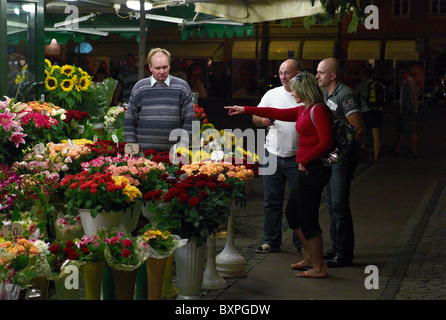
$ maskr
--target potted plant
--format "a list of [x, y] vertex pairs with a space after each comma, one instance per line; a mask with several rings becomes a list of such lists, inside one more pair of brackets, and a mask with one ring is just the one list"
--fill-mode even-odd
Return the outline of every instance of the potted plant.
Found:
[[85, 234], [89, 236], [97, 232], [98, 228], [110, 228], [120, 226], [123, 221], [123, 216], [127, 209], [133, 210], [134, 200], [142, 197], [141, 193], [137, 187], [131, 185], [126, 177], [118, 176], [113, 176], [112, 173], [99, 173], [101, 172], [91, 173], [88, 171], [83, 171], [75, 175], [68, 175], [59, 182], [60, 187], [64, 189], [67, 202], [67, 211], [70, 212], [74, 209], [78, 210], [80, 215]]

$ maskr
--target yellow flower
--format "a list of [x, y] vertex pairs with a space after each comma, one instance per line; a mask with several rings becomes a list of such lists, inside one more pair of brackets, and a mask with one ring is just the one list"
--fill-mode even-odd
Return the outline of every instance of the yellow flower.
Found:
[[17, 84], [21, 82], [21, 76], [19, 75], [18, 74], [15, 80], [15, 84]]
[[57, 65], [53, 65], [55, 66], [52, 66], [49, 72], [50, 75], [53, 75], [55, 72], [59, 72], [60, 68], [61, 67]]
[[74, 84], [74, 88], [75, 88], [77, 92], [80, 92], [78, 77], [79, 76], [75, 75], [72, 78], [72, 80]]
[[56, 89], [58, 85], [57, 81], [55, 77], [48, 76], [45, 80], [45, 85], [47, 90], [51, 91]]
[[84, 91], [88, 89], [91, 83], [89, 78], [87, 77], [89, 76], [82, 76], [80, 80], [79, 79], [79, 84], [80, 90]]
[[45, 69], [44, 71], [45, 73], [45, 77], [48, 77], [50, 75], [48, 71], [48, 70]]
[[66, 79], [61, 82], [61, 87], [63, 91], [67, 92], [72, 90], [74, 86], [74, 85], [73, 81], [69, 79]]
[[47, 59], [45, 59], [45, 68], [51, 68], [52, 66], [51, 62]]
[[60, 72], [60, 73], [65, 75], [67, 76], [71, 76], [74, 72], [75, 70], [73, 66], [69, 65], [65, 65], [61, 67]]

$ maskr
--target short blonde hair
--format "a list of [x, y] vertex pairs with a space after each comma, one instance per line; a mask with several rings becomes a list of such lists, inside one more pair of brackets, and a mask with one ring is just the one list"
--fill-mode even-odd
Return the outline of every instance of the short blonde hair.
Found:
[[315, 76], [308, 72], [303, 71], [295, 77], [290, 80], [289, 85], [290, 89], [297, 95], [301, 98], [304, 103], [311, 105], [320, 102], [324, 102], [324, 95], [322, 91], [319, 86], [318, 82]]
[[150, 67], [151, 65], [151, 58], [152, 58], [154, 54], [159, 53], [159, 52], [162, 53], [168, 57], [169, 63], [170, 65], [171, 59], [171, 54], [166, 49], [158, 48], [152, 48], [149, 53], [147, 57], [148, 63]]

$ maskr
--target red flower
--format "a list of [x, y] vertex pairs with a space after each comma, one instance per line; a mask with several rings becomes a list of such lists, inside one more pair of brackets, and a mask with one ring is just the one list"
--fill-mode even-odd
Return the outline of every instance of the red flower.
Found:
[[189, 197], [187, 193], [185, 192], [184, 192], [180, 194], [178, 198], [179, 201], [183, 203], [186, 203], [188, 201]]
[[111, 238], [109, 241], [110, 244], [113, 245], [120, 242], [120, 238], [116, 236], [116, 237]]
[[95, 188], [93, 188], [90, 190], [93, 195], [97, 193], [98, 190]]
[[75, 243], [73, 241], [69, 240], [67, 240], [65, 245], [67, 246], [65, 247], [75, 247]]
[[122, 257], [126, 258], [130, 256], [131, 252], [129, 249], [123, 249], [121, 253]]
[[50, 253], [53, 254], [58, 254], [60, 251], [60, 247], [57, 245], [51, 245], [49, 248]]
[[79, 254], [73, 249], [74, 250], [71, 250], [68, 254], [67, 258], [70, 260], [77, 260], [79, 258]]
[[90, 250], [86, 247], [82, 247], [81, 249], [82, 253], [87, 254], [85, 255], [90, 254]]
[[199, 195], [199, 198], [204, 200], [205, 199], [208, 197], [208, 193], [204, 191], [200, 191], [198, 197]]
[[130, 239], [124, 239], [122, 242], [123, 247], [129, 248], [132, 247], [133, 243]]
[[218, 187], [216, 183], [212, 182], [208, 182], [210, 183], [207, 183], [207, 188], [212, 191], [217, 189], [217, 187]]
[[191, 197], [188, 202], [189, 206], [193, 207], [198, 205], [200, 202], [200, 198], [196, 197]]
[[72, 190], [76, 190], [78, 187], [78, 183], [72, 183], [70, 186], [70, 187]]

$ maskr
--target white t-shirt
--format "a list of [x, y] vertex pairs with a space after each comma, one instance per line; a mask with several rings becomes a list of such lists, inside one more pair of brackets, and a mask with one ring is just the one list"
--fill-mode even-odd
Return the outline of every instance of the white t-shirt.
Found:
[[[271, 153], [281, 157], [286, 157], [295, 156], [298, 148], [298, 135], [296, 129], [296, 122], [288, 122], [276, 120], [274, 125], [269, 127], [268, 133], [266, 137], [265, 148]], [[270, 107], [282, 109], [292, 108], [298, 105], [293, 97], [292, 98], [291, 92], [286, 91], [283, 86], [268, 90], [259, 103], [258, 107]]]

